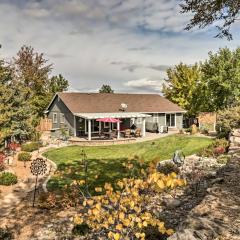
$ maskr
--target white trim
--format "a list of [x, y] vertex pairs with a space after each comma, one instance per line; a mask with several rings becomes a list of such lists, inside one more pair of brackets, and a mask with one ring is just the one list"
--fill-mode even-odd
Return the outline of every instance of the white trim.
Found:
[[132, 112], [116, 112], [114, 113], [74, 113], [74, 115], [87, 119], [107, 118], [109, 117], [114, 118], [131, 118], [146, 117], [150, 117], [152, 116], [144, 113]]
[[91, 121], [89, 118], [88, 123], [88, 140], [91, 141]]
[[74, 116], [74, 134], [75, 138], [77, 135], [76, 122], [76, 116]]
[[120, 137], [120, 122], [117, 122], [117, 139], [121, 138]]
[[142, 121], [142, 137], [145, 137], [146, 131], [146, 121], [145, 120], [147, 119], [143, 118]]
[[58, 122], [58, 113], [53, 113], [53, 119], [52, 120], [54, 124], [57, 124]]
[[[169, 127], [167, 128], [176, 128], [176, 118], [176, 113], [170, 113], [166, 113], [165, 116], [165, 126]], [[175, 124], [174, 126], [168, 126], [167, 125], [167, 123], [166, 116], [169, 115], [170, 115], [170, 125], [171, 125], [171, 115], [173, 115], [174, 114], [175, 116], [174, 122]]]

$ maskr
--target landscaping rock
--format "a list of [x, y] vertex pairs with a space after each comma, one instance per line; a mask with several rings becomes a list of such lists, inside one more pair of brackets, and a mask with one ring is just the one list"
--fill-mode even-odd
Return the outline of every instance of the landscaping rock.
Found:
[[181, 205], [181, 201], [177, 199], [169, 198], [163, 200], [163, 205], [170, 209], [173, 209], [180, 206]]
[[194, 233], [193, 230], [189, 229], [185, 229], [181, 232], [178, 232], [173, 235], [172, 236], [167, 239], [169, 240], [199, 240], [199, 238], [194, 237]]

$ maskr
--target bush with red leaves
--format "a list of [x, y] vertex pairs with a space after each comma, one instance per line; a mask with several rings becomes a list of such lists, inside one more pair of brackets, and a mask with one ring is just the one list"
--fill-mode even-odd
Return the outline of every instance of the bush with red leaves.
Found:
[[3, 153], [0, 153], [0, 172], [4, 170], [5, 170], [5, 166], [4, 161], [6, 157]]
[[214, 148], [214, 151], [213, 151], [215, 155], [217, 155], [224, 154], [226, 150], [225, 149], [223, 146], [221, 146]]

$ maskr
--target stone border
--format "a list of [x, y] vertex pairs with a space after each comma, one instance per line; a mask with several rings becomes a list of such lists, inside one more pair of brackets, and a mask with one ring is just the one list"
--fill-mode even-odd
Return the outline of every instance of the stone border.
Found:
[[51, 160], [43, 156], [42, 155], [41, 153], [40, 156], [41, 157], [47, 160], [50, 165], [51, 167], [52, 165], [51, 171], [49, 171], [49, 173], [47, 177], [44, 181], [42, 185], [42, 187], [45, 193], [49, 192], [48, 191], [47, 188], [47, 184], [49, 180], [50, 180], [52, 176], [55, 172], [57, 170], [57, 166], [56, 163], [55, 163]]

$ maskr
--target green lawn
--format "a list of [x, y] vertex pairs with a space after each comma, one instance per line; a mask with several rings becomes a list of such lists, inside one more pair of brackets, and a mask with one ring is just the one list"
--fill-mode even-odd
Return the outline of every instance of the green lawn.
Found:
[[[146, 164], [153, 160], [163, 160], [171, 158], [175, 150], [181, 149], [185, 155], [190, 155], [211, 144], [213, 140], [208, 138], [190, 136], [172, 135], [152, 141], [123, 145], [89, 147], [71, 146], [50, 150], [44, 154], [48, 158], [54, 161], [58, 166], [58, 173], [48, 182], [48, 189], [53, 190], [59, 189], [64, 185], [69, 184], [75, 179], [83, 179], [83, 166], [80, 164], [81, 160], [81, 153], [83, 148], [87, 156], [88, 162], [89, 181], [92, 187], [103, 185], [106, 182], [111, 182], [113, 183], [118, 179], [129, 176], [129, 171], [122, 164], [128, 160], [136, 158], [143, 159]], [[94, 177], [98, 175], [97, 179]]]

